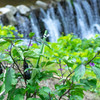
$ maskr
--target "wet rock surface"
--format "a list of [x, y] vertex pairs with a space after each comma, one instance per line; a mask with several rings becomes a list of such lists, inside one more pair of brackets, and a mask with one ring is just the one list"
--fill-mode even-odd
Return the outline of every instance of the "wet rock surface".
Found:
[[29, 11], [30, 13], [30, 8], [26, 7], [28, 6], [22, 5], [20, 5], [16, 7], [17, 9], [20, 13], [20, 14], [24, 15], [28, 15]]

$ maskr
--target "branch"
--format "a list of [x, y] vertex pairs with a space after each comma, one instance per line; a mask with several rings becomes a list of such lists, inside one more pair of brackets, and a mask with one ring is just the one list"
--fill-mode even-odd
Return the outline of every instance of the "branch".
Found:
[[49, 95], [49, 100], [51, 100], [51, 96], [50, 91], [48, 95]]
[[60, 96], [59, 100], [61, 100], [62, 97], [70, 92], [71, 89], [67, 89], [69, 90], [67, 91], [62, 95]]
[[72, 87], [73, 83], [73, 79], [72, 81], [72, 85], [71, 83], [69, 90], [68, 88], [68, 92], [67, 90], [63, 95], [60, 96], [59, 100], [65, 95], [68, 94], [70, 95], [70, 91]]
[[12, 59], [14, 63], [17, 67], [17, 68], [21, 74], [25, 82], [26, 85], [26, 81], [23, 74], [20, 69], [18, 65], [12, 56], [11, 51], [13, 43], [11, 43], [11, 46], [9, 54]]
[[63, 76], [61, 64], [61, 60], [59, 58], [59, 62], [60, 70], [62, 78], [63, 78]]
[[87, 65], [98, 56], [97, 55], [99, 55], [99, 52], [96, 54], [95, 55], [90, 61], [89, 61], [84, 65], [86, 66]]
[[[99, 55], [99, 52], [96, 54], [95, 55], [90, 61], [88, 61], [85, 65], [84, 63], [85, 67], [87, 65], [98, 56], [97, 55]], [[68, 78], [68, 77], [72, 76], [70, 75], [74, 73], [74, 69], [66, 78], [63, 83], [65, 84], [65, 83]]]
[[63, 82], [64, 85], [66, 81], [74, 72], [73, 70], [66, 78]]

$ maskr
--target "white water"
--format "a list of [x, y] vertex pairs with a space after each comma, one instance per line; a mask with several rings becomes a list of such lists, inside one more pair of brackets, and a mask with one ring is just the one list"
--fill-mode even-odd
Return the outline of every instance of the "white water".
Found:
[[88, 26], [87, 23], [86, 19], [81, 6], [79, 5], [81, 4], [75, 3], [74, 4], [76, 12], [77, 16], [76, 14], [77, 22], [78, 27], [77, 25], [77, 27], [81, 33], [82, 38], [87, 37]]
[[16, 17], [18, 25], [17, 28], [18, 26], [18, 31], [22, 34], [24, 34], [24, 38], [27, 38], [29, 33], [30, 33], [30, 25], [29, 27], [30, 23], [30, 22], [28, 18], [19, 14], [18, 12], [16, 16]]
[[43, 14], [47, 16], [44, 16], [44, 18], [42, 20], [44, 23], [46, 30], [48, 30], [49, 36], [49, 41], [52, 42], [57, 42], [57, 39], [60, 37], [61, 27], [60, 21], [56, 18], [56, 16], [54, 12], [54, 8], [51, 8], [47, 10], [47, 13], [46, 13], [42, 10], [44, 12], [41, 12], [46, 14]]
[[36, 38], [40, 38], [40, 28], [36, 17], [34, 13], [32, 11], [30, 14], [31, 27], [31, 31], [35, 33]]

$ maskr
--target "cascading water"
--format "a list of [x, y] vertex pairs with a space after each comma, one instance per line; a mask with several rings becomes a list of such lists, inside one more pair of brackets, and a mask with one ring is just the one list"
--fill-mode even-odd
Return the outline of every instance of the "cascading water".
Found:
[[[94, 13], [93, 14], [94, 20], [95, 18], [96, 23], [100, 22], [99, 19], [99, 13], [97, 4], [97, 0], [90, 0], [92, 8]], [[100, 6], [100, 5], [99, 4], [99, 6]]]
[[87, 37], [88, 26], [87, 23], [86, 18], [82, 9], [81, 5], [78, 3], [74, 3], [76, 13], [77, 23], [77, 28], [81, 34], [81, 37]]
[[65, 15], [65, 11], [64, 10], [60, 4], [61, 3], [58, 3], [58, 7], [57, 5], [59, 15], [62, 23], [63, 29], [64, 27], [64, 32], [65, 34], [68, 33], [68, 28], [66, 27], [68, 27], [67, 23], [67, 19]]
[[69, 28], [69, 30], [70, 28], [69, 33], [73, 33], [76, 34], [76, 28], [75, 19], [74, 10], [71, 3], [68, 1], [67, 4], [68, 2], [68, 7], [66, 7], [66, 12], [68, 16], [69, 20], [68, 21], [68, 23], [71, 23], [67, 25], [71, 26]]
[[[18, 32], [24, 34], [25, 39], [27, 37], [28, 37], [29, 32], [31, 32], [31, 31], [35, 33], [36, 38], [40, 38], [41, 36], [41, 34], [45, 29], [48, 30], [49, 37], [48, 38], [50, 42], [57, 42], [57, 40], [61, 35], [62, 32], [64, 32], [66, 36], [69, 33], [73, 33], [82, 38], [88, 38], [93, 37], [95, 33], [100, 33], [100, 0], [73, 0], [73, 3], [70, 3], [70, 0], [63, 4], [67, 6], [62, 6], [62, 3], [58, 3], [56, 8], [53, 7], [49, 8], [45, 11], [41, 8], [37, 17], [34, 12], [31, 12], [30, 14], [30, 18], [29, 18], [18, 13], [17, 12], [16, 17], [18, 24], [17, 26]], [[0, 18], [1, 22], [0, 23], [4, 23], [3, 22]]]
[[17, 24], [18, 22], [17, 28], [20, 33], [24, 35], [24, 38], [27, 38], [29, 33], [30, 33], [30, 22], [28, 18], [24, 16], [22, 16], [18, 13], [16, 14]]
[[93, 12], [91, 7], [87, 1], [82, 1], [83, 9], [84, 9], [87, 16], [87, 17], [89, 23], [90, 28], [93, 23], [94, 23]]
[[36, 38], [40, 38], [40, 28], [36, 17], [33, 11], [32, 13], [31, 11], [30, 16], [31, 27], [31, 31], [35, 33]]
[[0, 20], [0, 25], [3, 26], [3, 23], [1, 17]]
[[52, 42], [57, 42], [57, 40], [60, 36], [61, 29], [61, 25], [59, 20], [56, 16], [54, 10], [53, 6], [52, 8], [48, 9], [46, 14], [43, 10], [41, 10], [44, 16], [44, 18], [42, 18], [42, 20], [46, 29], [47, 31], [48, 29], [49, 37], [49, 41]]
[[[82, 1], [83, 9], [84, 9], [87, 16], [88, 21], [89, 25], [88, 31], [86, 32], [92, 32], [88, 34], [90, 34], [90, 36], [94, 36], [92, 35], [96, 33], [96, 32], [99, 33], [100, 32], [100, 28], [99, 24], [96, 23], [100, 23], [96, 20], [100, 17], [97, 18], [98, 14], [97, 10], [95, 13], [96, 14], [94, 14], [92, 9], [88, 2], [84, 1]], [[95, 10], [96, 10], [96, 9], [95, 8]], [[93, 15], [94, 15], [94, 16], [93, 17]]]

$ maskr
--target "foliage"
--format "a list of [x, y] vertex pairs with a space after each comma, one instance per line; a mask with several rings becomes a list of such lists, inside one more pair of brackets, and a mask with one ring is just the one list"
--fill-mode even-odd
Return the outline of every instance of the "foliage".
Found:
[[[20, 35], [18, 35], [19, 40], [15, 38], [14, 31], [16, 31], [14, 27], [10, 26], [6, 27], [0, 27], [0, 50], [1, 48], [0, 55], [0, 68], [4, 69], [3, 70], [3, 74], [2, 71], [0, 75], [0, 80], [3, 84], [0, 84], [0, 100], [3, 100], [5, 94], [8, 94], [7, 100], [18, 100], [16, 99], [24, 100], [25, 98], [28, 100], [61, 100], [64, 96], [69, 98], [69, 100], [82, 100], [84, 96], [83, 90], [84, 91], [90, 90], [92, 89], [96, 89], [97, 81], [97, 79], [100, 79], [100, 73], [99, 75], [100, 69], [100, 36], [98, 35], [97, 34], [94, 38], [88, 39], [90, 40], [84, 39], [82, 40], [71, 34], [66, 35], [68, 36], [63, 36], [59, 38], [57, 43], [50, 43], [45, 41], [46, 37], [47, 31], [45, 31], [45, 34], [40, 46], [34, 43], [32, 38], [34, 35], [34, 33], [30, 33], [29, 36], [30, 37], [29, 44], [25, 45], [24, 46], [23, 40], [21, 40], [19, 36], [23, 37]], [[51, 79], [56, 79], [60, 82], [57, 84], [51, 84], [54, 85], [55, 89], [52, 89], [44, 84], [44, 87], [39, 84], [41, 81]], [[87, 76], [86, 72], [93, 72], [96, 77], [91, 74], [90, 76]]]

